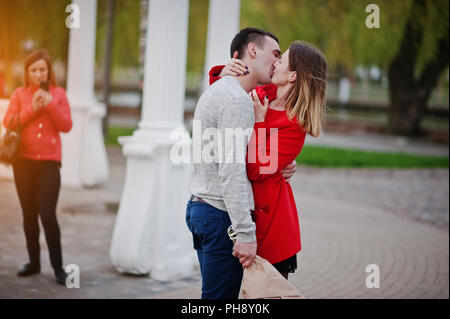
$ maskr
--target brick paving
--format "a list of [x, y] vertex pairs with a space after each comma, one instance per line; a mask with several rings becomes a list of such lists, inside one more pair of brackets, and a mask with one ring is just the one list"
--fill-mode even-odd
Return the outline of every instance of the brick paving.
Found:
[[449, 220], [449, 169], [401, 169], [397, 170], [379, 169], [320, 169], [301, 167], [301, 178], [293, 180], [292, 187], [300, 194], [308, 193], [319, 194], [328, 198], [377, 207], [397, 214], [411, 217], [417, 220], [423, 221], [448, 230]]
[[[299, 168], [291, 183], [299, 210], [303, 248], [299, 256], [299, 270], [289, 280], [308, 298], [449, 298], [448, 169], [430, 170], [342, 170]], [[68, 289], [55, 283], [44, 238], [41, 231], [41, 251], [42, 273], [28, 278], [16, 278], [17, 269], [26, 261], [26, 251], [18, 200], [12, 181], [0, 179], [0, 298], [200, 298], [201, 277], [198, 272], [186, 278], [177, 278], [168, 282], [157, 281], [148, 276], [138, 277], [117, 273], [111, 265], [109, 257], [110, 240], [125, 173], [125, 163], [119, 148], [108, 148], [111, 167], [111, 176], [109, 184], [98, 188], [78, 190], [66, 188], [62, 189], [58, 209], [65, 264], [75, 263], [81, 267], [81, 289]], [[377, 264], [380, 269], [380, 288], [366, 289], [365, 282], [368, 275], [365, 271], [367, 264]], [[184, 212], [180, 212], [180, 218], [184, 218]]]

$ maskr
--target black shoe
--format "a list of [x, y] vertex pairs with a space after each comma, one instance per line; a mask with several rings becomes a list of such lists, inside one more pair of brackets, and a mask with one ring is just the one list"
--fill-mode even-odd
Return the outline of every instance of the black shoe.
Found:
[[55, 275], [57, 283], [65, 286], [66, 284], [66, 280], [68, 276], [68, 274], [63, 270], [58, 270], [60, 271], [55, 271]]
[[30, 276], [35, 274], [40, 273], [40, 265], [30, 264], [32, 263], [28, 263], [22, 267], [17, 274], [17, 276], [22, 277]]

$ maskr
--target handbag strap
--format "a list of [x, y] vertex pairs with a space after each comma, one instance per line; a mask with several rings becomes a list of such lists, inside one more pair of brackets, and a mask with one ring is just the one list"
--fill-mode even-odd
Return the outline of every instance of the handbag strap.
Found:
[[18, 131], [21, 131], [20, 117], [20, 113], [17, 113], [15, 114], [11, 117], [9, 125], [7, 129], [11, 130], [11, 126], [13, 121], [15, 117], [17, 117], [18, 125]]

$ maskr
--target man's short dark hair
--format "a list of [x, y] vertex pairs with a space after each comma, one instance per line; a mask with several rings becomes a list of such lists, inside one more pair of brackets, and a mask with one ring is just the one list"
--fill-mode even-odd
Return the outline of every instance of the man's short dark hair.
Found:
[[278, 43], [279, 42], [276, 36], [269, 32], [256, 28], [245, 28], [240, 31], [233, 39], [230, 48], [230, 57], [233, 57], [234, 52], [237, 51], [238, 53], [238, 58], [242, 58], [246, 48], [249, 43], [255, 43], [259, 48], [263, 47], [266, 35], [272, 38]]

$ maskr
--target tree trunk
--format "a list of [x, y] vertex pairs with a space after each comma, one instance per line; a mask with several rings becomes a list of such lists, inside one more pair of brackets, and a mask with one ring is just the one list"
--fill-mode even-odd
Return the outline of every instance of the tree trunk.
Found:
[[111, 75], [112, 63], [113, 49], [114, 29], [115, 7], [115, 0], [108, 0], [107, 7], [107, 26], [105, 44], [104, 71], [104, 84], [103, 91], [106, 113], [102, 121], [102, 128], [105, 140], [108, 138], [109, 116], [111, 88]]
[[421, 119], [425, 112], [426, 108], [426, 101], [423, 97], [423, 91], [419, 93], [412, 90], [402, 89], [404, 90], [390, 90], [390, 102], [388, 131], [393, 134], [413, 136], [414, 135], [420, 135], [420, 127]]
[[423, 16], [427, 14], [425, 0], [415, 0], [412, 8], [412, 12], [405, 26], [405, 30], [398, 54], [391, 63], [389, 70], [389, 84], [390, 104], [388, 130], [390, 133], [402, 135], [416, 135], [420, 134], [420, 126], [421, 120], [427, 109], [427, 103], [433, 89], [436, 85], [442, 72], [448, 64], [449, 58], [449, 45], [448, 32], [438, 39], [438, 49], [435, 58], [427, 63], [418, 79], [415, 78], [414, 72], [416, 68], [418, 52], [423, 39], [423, 26], [418, 21], [422, 20]]

